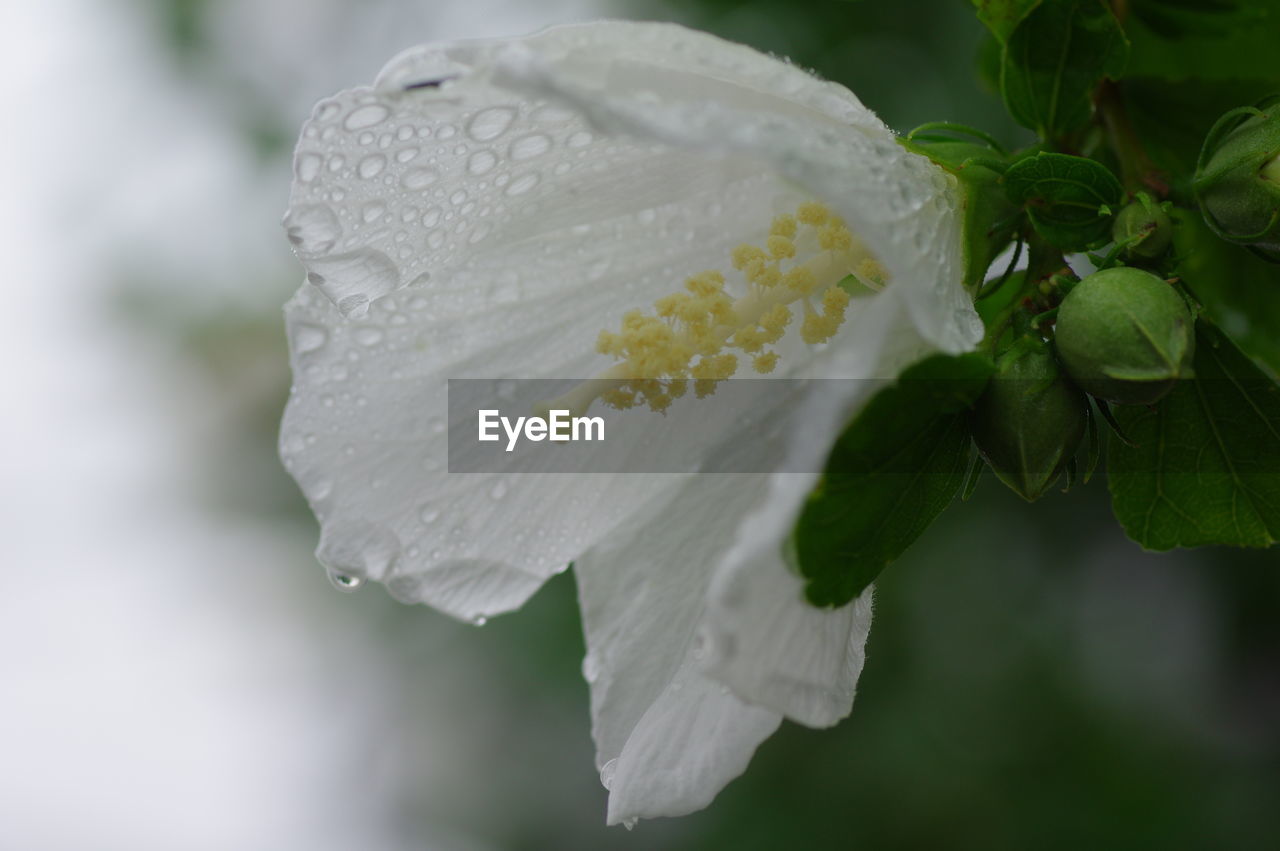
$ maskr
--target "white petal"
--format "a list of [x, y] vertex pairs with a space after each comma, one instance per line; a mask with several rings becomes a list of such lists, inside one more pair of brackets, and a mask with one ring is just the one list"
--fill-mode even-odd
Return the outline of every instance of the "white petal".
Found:
[[708, 595], [708, 610], [704, 627], [708, 652], [703, 664], [708, 675], [728, 685], [740, 698], [813, 727], [830, 726], [849, 714], [865, 656], [865, 644], [871, 622], [871, 588], [849, 605], [833, 610], [815, 608], [804, 599], [803, 580], [784, 564], [782, 549], [798, 511], [813, 482], [803, 476], [777, 476], [766, 504], [745, 517], [737, 540], [727, 554]]
[[690, 479], [672, 501], [637, 518], [575, 562], [588, 649], [583, 669], [591, 688], [593, 733], [597, 746], [597, 764], [611, 789], [609, 822], [638, 817], [682, 814], [705, 806], [727, 782], [741, 773], [758, 743], [777, 728], [779, 714], [747, 706], [721, 685], [706, 681], [697, 670], [702, 649], [697, 643], [697, 626], [703, 611], [706, 589], [717, 554], [727, 547], [743, 513], [762, 496], [767, 476], [727, 476]]
[[[708, 652], [702, 661], [706, 674], [728, 685], [742, 699], [813, 727], [830, 726], [849, 714], [863, 663], [866, 641], [871, 621], [871, 588], [854, 602], [835, 610], [814, 608], [803, 597], [803, 581], [784, 560], [784, 545], [817, 478], [816, 472], [803, 475], [782, 473], [772, 476], [766, 495], [742, 519], [731, 546], [723, 555], [710, 588], [702, 630]], [[894, 375], [930, 351], [930, 345], [915, 332], [908, 309], [897, 300], [897, 291], [886, 293], [854, 318], [850, 344], [842, 348], [835, 368], [851, 374]], [[836, 436], [880, 386], [881, 382], [831, 382], [833, 391], [811, 395], [794, 415], [795, 432], [783, 470], [817, 470]]]
[[497, 78], [504, 85], [568, 102], [605, 131], [680, 147], [751, 157], [832, 204], [890, 271], [923, 337], [939, 349], [954, 353], [972, 348], [981, 337], [982, 326], [961, 283], [960, 201], [955, 179], [927, 160], [896, 145], [891, 132], [845, 88], [813, 78], [793, 66], [708, 35], [657, 24], [612, 24], [595, 29], [573, 28], [510, 44], [499, 58]]

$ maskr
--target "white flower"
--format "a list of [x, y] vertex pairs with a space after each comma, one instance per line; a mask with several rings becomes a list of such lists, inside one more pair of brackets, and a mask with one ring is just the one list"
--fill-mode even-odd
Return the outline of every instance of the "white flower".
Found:
[[[706, 806], [785, 716], [812, 726], [831, 725], [849, 713], [870, 620], [870, 592], [840, 610], [818, 610], [802, 601], [802, 582], [783, 562], [782, 546], [815, 475], [463, 475], [446, 473], [445, 378], [534, 378], [626, 373], [628, 353], [616, 333], [627, 310], [647, 310], [704, 270], [721, 270], [726, 283], [690, 284], [769, 342], [720, 335], [710, 348], [783, 376], [889, 377], [926, 351], [964, 351], [977, 343], [981, 327], [962, 288], [957, 189], [948, 174], [897, 145], [890, 130], [845, 89], [747, 48], [672, 25], [611, 22], [562, 27], [514, 40], [427, 45], [394, 58], [371, 88], [355, 88], [318, 104], [299, 141], [287, 230], [309, 277], [287, 308], [295, 384], [282, 429], [282, 454], [321, 522], [320, 561], [342, 575], [384, 582], [393, 595], [476, 622], [519, 606], [550, 576], [575, 560], [588, 647], [585, 663], [602, 781], [611, 788], [608, 821], [681, 814]], [[762, 463], [814, 470], [860, 400], [859, 382], [839, 382], [840, 388], [751, 412], [764, 432]], [[868, 285], [863, 298], [824, 293], [850, 270]], [[694, 370], [698, 360], [659, 349], [659, 371]], [[772, 336], [763, 309], [781, 304], [798, 317], [789, 328], [776, 310]], [[674, 325], [685, 343], [707, 326], [692, 320]], [[815, 275], [779, 283], [768, 278], [803, 266]], [[660, 437], [673, 419], [641, 410]], [[817, 319], [799, 321], [809, 290]]]

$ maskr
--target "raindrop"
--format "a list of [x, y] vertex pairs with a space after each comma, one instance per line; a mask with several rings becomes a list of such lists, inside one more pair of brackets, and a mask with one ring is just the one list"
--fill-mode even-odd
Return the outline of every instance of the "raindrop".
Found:
[[420, 518], [423, 523], [429, 525], [434, 523], [439, 519], [440, 513], [439, 511], [429, 506], [423, 508], [420, 514]]
[[379, 220], [385, 215], [386, 209], [386, 205], [382, 202], [376, 200], [365, 205], [362, 211], [362, 218], [364, 222], [370, 224]]
[[328, 170], [332, 172], [337, 172], [341, 170], [345, 164], [346, 161], [344, 156], [340, 154], [334, 154], [329, 159], [327, 163]]
[[299, 324], [293, 328], [293, 340], [296, 351], [300, 354], [310, 353], [323, 347], [327, 341], [328, 335], [326, 330], [317, 326], [306, 324]]
[[385, 120], [389, 114], [388, 108], [378, 104], [371, 104], [359, 108], [350, 113], [343, 124], [349, 130], [358, 130], [374, 126]]
[[371, 179], [377, 176], [383, 169], [386, 163], [385, 157], [378, 154], [374, 154], [368, 156], [361, 160], [358, 166], [358, 173], [361, 178], [366, 179]]
[[296, 163], [296, 174], [299, 180], [304, 183], [308, 183], [314, 180], [318, 174], [322, 163], [321, 157], [313, 153], [304, 153], [299, 156]]
[[612, 783], [616, 770], [617, 759], [615, 758], [607, 761], [600, 769], [600, 777], [602, 785], [608, 790], [611, 790]]
[[332, 586], [341, 592], [348, 593], [354, 592], [364, 585], [364, 581], [362, 578], [342, 573], [334, 570], [330, 570], [327, 575]]
[[416, 147], [409, 147], [400, 150], [395, 154], [395, 158], [398, 163], [406, 163], [417, 157], [421, 150]]
[[490, 491], [491, 498], [496, 501], [503, 499], [508, 491], [508, 486], [505, 482], [499, 481], [494, 485]]
[[588, 145], [593, 141], [593, 137], [591, 133], [586, 131], [577, 131], [569, 136], [566, 141], [569, 148], [579, 148]]
[[487, 618], [482, 615], [478, 615], [471, 620], [471, 623], [476, 626], [484, 626], [487, 622]]
[[315, 116], [317, 121], [326, 122], [333, 120], [337, 115], [340, 110], [340, 104], [329, 101], [317, 105]]
[[549, 150], [551, 146], [551, 139], [544, 134], [532, 134], [520, 138], [513, 142], [510, 149], [510, 155], [513, 160], [526, 160], [539, 156]]
[[418, 168], [405, 173], [401, 182], [404, 187], [411, 190], [420, 190], [429, 186], [437, 181], [439, 177], [438, 171], [432, 168]]
[[319, 255], [328, 253], [332, 249], [342, 233], [340, 224], [331, 208], [323, 205], [307, 205], [290, 209], [285, 218], [284, 223], [288, 239], [296, 248], [299, 254], [308, 255]]
[[[585, 680], [590, 684], [594, 684], [597, 680], [600, 673], [598, 660], [595, 654], [588, 652], [584, 657], [582, 665], [582, 673]], [[606, 788], [609, 781], [605, 781]]]
[[507, 195], [514, 196], [524, 194], [536, 186], [540, 180], [540, 176], [536, 173], [529, 173], [518, 177], [509, 184], [505, 191]]
[[480, 175], [490, 172], [497, 162], [497, 158], [492, 152], [485, 150], [475, 152], [470, 158], [467, 166], [469, 174], [476, 175]]
[[357, 342], [362, 345], [371, 347], [380, 343], [384, 338], [384, 334], [380, 329], [367, 326], [355, 329], [354, 336]]
[[493, 107], [477, 113], [468, 124], [467, 131], [472, 138], [478, 141], [488, 141], [496, 138], [504, 133], [509, 127], [515, 116], [514, 110], [506, 107]]
[[[310, 280], [348, 316], [354, 315], [354, 310], [363, 311], [371, 301], [389, 293], [398, 287], [400, 280], [399, 271], [391, 259], [385, 254], [375, 249], [367, 247], [341, 254], [309, 259], [308, 266], [312, 272]], [[348, 302], [358, 296], [359, 302]]]

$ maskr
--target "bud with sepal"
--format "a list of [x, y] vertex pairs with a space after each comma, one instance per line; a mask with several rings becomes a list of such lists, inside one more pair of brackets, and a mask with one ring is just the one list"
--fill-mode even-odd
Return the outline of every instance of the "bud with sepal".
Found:
[[1194, 350], [1193, 317], [1181, 295], [1166, 281], [1148, 272], [1132, 267], [1115, 267], [1091, 274], [1069, 291], [1058, 310], [1055, 331], [1055, 348], [1065, 370], [1078, 385], [1096, 397], [1123, 404], [1153, 404], [1169, 392], [1178, 379], [1189, 377]]

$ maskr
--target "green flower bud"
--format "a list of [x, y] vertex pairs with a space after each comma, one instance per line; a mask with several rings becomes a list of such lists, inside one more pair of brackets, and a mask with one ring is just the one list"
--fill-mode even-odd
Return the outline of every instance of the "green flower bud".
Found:
[[1087, 426], [1087, 402], [1083, 393], [1066, 379], [1053, 356], [1049, 344], [1035, 337], [1027, 337], [1020, 340], [997, 359], [995, 373], [971, 414], [971, 432], [978, 449], [1001, 481], [1028, 501], [1035, 501], [1056, 482], [1074, 454]]
[[1165, 280], [1145, 271], [1130, 267], [1114, 267], [1088, 276], [1069, 292], [1058, 309], [1055, 336], [1056, 351], [1065, 369], [1074, 381], [1094, 396], [1123, 404], [1152, 404], [1170, 391], [1178, 378], [1189, 376], [1194, 350], [1193, 318], [1181, 296]]
[[1261, 256], [1273, 262], [1280, 262], [1280, 97], [1271, 97], [1255, 108], [1233, 110], [1222, 117], [1207, 136], [1200, 156], [1194, 186], [1206, 223], [1223, 239], [1248, 246]]
[[1117, 216], [1112, 229], [1113, 240], [1118, 243], [1134, 240], [1126, 249], [1126, 256], [1136, 260], [1149, 260], [1161, 257], [1171, 244], [1173, 223], [1169, 215], [1153, 202], [1144, 199], [1127, 204]]

